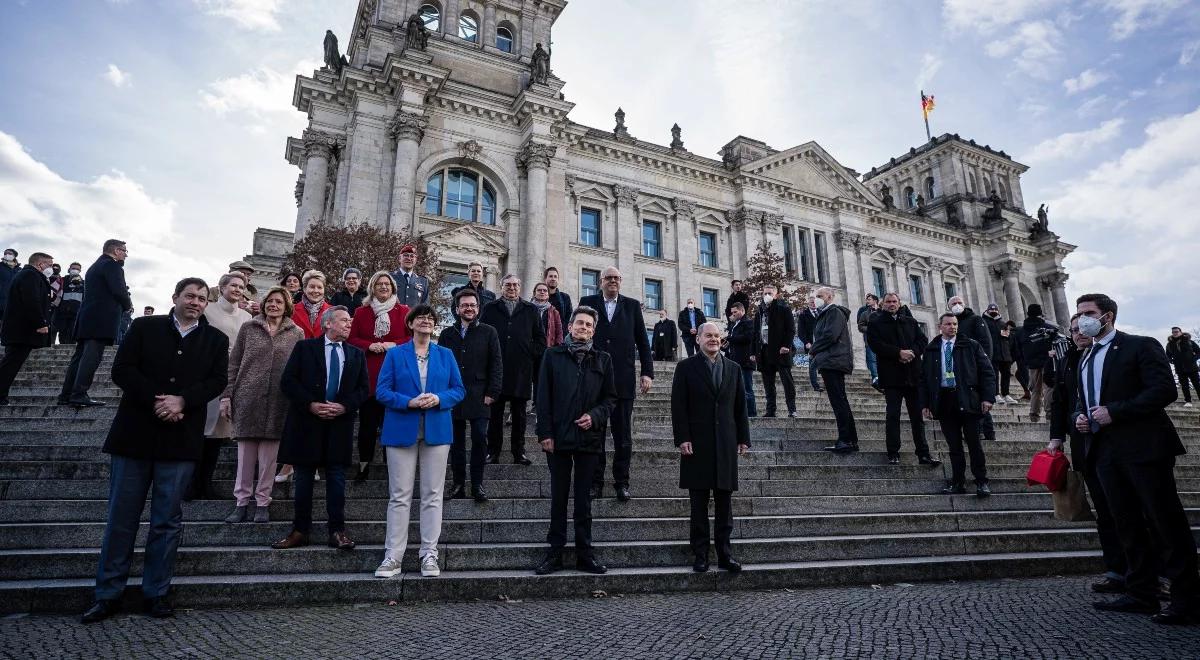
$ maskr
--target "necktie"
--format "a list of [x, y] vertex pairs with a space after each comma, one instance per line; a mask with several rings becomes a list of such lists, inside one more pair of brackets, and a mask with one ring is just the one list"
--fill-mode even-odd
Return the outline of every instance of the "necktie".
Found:
[[712, 373], [714, 388], [719, 391], [721, 384], [721, 372], [723, 365], [719, 358], [718, 361], [710, 363], [710, 366]]
[[945, 384], [950, 387], [955, 386], [955, 381], [953, 355], [953, 345], [948, 342], [943, 342], [943, 367]]
[[336, 396], [339, 388], [340, 380], [341, 361], [339, 353], [340, 344], [334, 342], [331, 346], [328, 377], [326, 391], [326, 402], [332, 402]]
[[1090, 407], [1097, 405], [1094, 378], [1094, 365], [1095, 359], [1099, 352], [1104, 347], [1097, 345], [1088, 356], [1083, 370], [1084, 374], [1086, 395], [1085, 406], [1088, 418], [1091, 418]]

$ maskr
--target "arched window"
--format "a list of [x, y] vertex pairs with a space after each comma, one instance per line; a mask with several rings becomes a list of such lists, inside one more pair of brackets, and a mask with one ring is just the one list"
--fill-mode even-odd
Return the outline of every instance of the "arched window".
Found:
[[426, 214], [443, 216], [465, 221], [491, 225], [496, 224], [497, 205], [495, 188], [482, 174], [459, 168], [449, 168], [432, 173], [427, 182], [425, 209]]
[[968, 193], [974, 194], [977, 190], [976, 180], [973, 173], [968, 173]]
[[986, 196], [991, 194], [993, 188], [990, 179], [985, 175], [983, 179], [984, 190], [980, 192]]
[[912, 186], [907, 186], [904, 190], [904, 197], [906, 205], [906, 208], [911, 208], [915, 207], [916, 203], [916, 194]]
[[460, 15], [458, 36], [464, 40], [473, 43], [478, 43], [479, 36], [478, 33], [478, 19], [468, 13], [465, 12]]
[[496, 37], [496, 48], [504, 52], [509, 53], [513, 53], [514, 43], [513, 32], [508, 26], [501, 26], [497, 28]]
[[1012, 202], [1009, 192], [1007, 188], [1002, 180], [998, 179], [997, 181], [998, 189], [998, 193], [1001, 198], [1007, 203], [1011, 204]]
[[431, 4], [423, 4], [419, 10], [418, 14], [427, 30], [431, 32], [438, 32], [440, 29], [440, 11], [437, 5]]
[[935, 183], [933, 177], [927, 177], [925, 180], [925, 196], [927, 200], [932, 201], [935, 197]]

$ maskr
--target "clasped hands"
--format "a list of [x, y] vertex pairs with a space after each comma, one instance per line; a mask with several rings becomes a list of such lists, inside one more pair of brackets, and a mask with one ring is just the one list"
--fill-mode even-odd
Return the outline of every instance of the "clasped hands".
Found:
[[414, 409], [428, 409], [436, 407], [440, 404], [440, 399], [436, 394], [428, 393], [423, 393], [409, 400], [408, 407]]
[[[579, 418], [573, 421], [575, 425], [584, 430], [588, 430], [592, 428], [593, 422], [591, 415], [586, 413]], [[554, 440], [551, 438], [544, 438], [539, 442], [543, 450], [549, 453], [554, 453]]]
[[911, 350], [905, 349], [899, 350], [899, 359], [902, 364], [907, 364], [915, 359], [915, 352]]
[[[680, 444], [679, 449], [682, 456], [690, 456], [694, 454], [694, 450], [692, 442], [688, 441]], [[738, 446], [738, 455], [744, 454], [748, 451], [749, 447], [748, 445], [740, 444]]]
[[393, 342], [376, 342], [368, 345], [368, 350], [373, 353], [386, 353], [391, 348], [397, 345]]
[[346, 411], [344, 406], [338, 403], [316, 402], [312, 402], [309, 406], [310, 411], [313, 415], [326, 420], [331, 420], [345, 413]]
[[167, 422], [177, 422], [183, 419], [184, 400], [182, 396], [161, 394], [155, 396], [154, 414], [160, 419]]
[[[1102, 427], [1109, 425], [1113, 421], [1111, 415], [1106, 406], [1094, 406], [1089, 409], [1090, 419], [1095, 421]], [[1084, 433], [1089, 433], [1092, 431], [1088, 415], [1081, 414], [1076, 417], [1075, 424], [1077, 431]]]

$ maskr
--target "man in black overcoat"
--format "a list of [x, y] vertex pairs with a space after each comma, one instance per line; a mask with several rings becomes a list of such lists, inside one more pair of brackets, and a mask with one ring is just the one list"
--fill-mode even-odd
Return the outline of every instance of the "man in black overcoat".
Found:
[[[617, 500], [625, 503], [630, 499], [629, 474], [632, 451], [632, 417], [635, 392], [647, 394], [652, 386], [654, 373], [653, 362], [640, 302], [620, 294], [622, 275], [616, 267], [608, 267], [602, 273], [602, 294], [582, 297], [579, 304], [597, 310], [600, 317], [595, 330], [594, 343], [597, 350], [606, 352], [611, 356], [618, 399], [610, 421], [614, 446], [613, 479]], [[592, 494], [594, 498], [601, 498], [606, 456], [602, 453], [594, 477]], [[640, 363], [640, 379], [635, 367], [635, 357]]]
[[88, 392], [106, 347], [112, 345], [118, 336], [118, 328], [125, 312], [132, 310], [132, 303], [123, 268], [128, 252], [125, 242], [111, 238], [103, 244], [103, 253], [88, 270], [85, 277], [86, 285], [81, 306], [77, 315], [75, 330], [76, 347], [66, 372], [62, 389], [58, 398], [59, 405], [98, 406], [104, 403], [91, 398]]
[[51, 256], [39, 252], [31, 255], [26, 265], [18, 271], [9, 285], [7, 303], [2, 313], [3, 322], [0, 326], [0, 342], [5, 347], [3, 356], [0, 360], [0, 405], [7, 405], [9, 389], [32, 350], [48, 346], [51, 318], [51, 286], [43, 270], [49, 269], [54, 260]]
[[878, 384], [885, 394], [886, 406], [885, 438], [889, 464], [898, 465], [901, 439], [900, 416], [902, 402], [906, 407], [913, 437], [914, 446], [920, 465], [938, 466], [941, 462], [933, 459], [926, 439], [919, 392], [922, 356], [928, 341], [911, 315], [902, 313], [898, 294], [890, 292], [883, 297], [882, 310], [872, 314], [867, 324], [866, 340], [877, 358]]
[[653, 359], [657, 361], [674, 361], [678, 342], [677, 327], [674, 321], [669, 319], [665, 310], [659, 310], [659, 321], [654, 325], [652, 345]]
[[727, 323], [731, 317], [731, 312], [735, 303], [741, 303], [744, 310], [744, 316], [748, 316], [750, 312], [751, 308], [749, 297], [747, 293], [743, 290], [744, 285], [742, 281], [738, 280], [731, 281], [731, 293], [727, 300], [724, 313]]
[[466, 391], [465, 398], [452, 409], [453, 435], [450, 457], [454, 485], [446, 499], [460, 499], [466, 496], [464, 484], [466, 476], [466, 426], [471, 425], [470, 477], [472, 493], [476, 502], [486, 502], [488, 498], [483, 488], [484, 467], [487, 460], [490, 405], [500, 397], [503, 383], [503, 360], [499, 341], [495, 328], [479, 322], [480, 296], [475, 289], [465, 288], [455, 295], [453, 304], [456, 310], [457, 323], [443, 330], [439, 338], [438, 344], [454, 353]]
[[276, 550], [308, 545], [312, 523], [312, 499], [315, 471], [319, 468], [325, 472], [329, 546], [351, 551], [356, 545], [345, 531], [345, 468], [352, 463], [353, 425], [359, 408], [369, 395], [368, 378], [364, 352], [347, 343], [352, 322], [347, 309], [339, 306], [327, 308], [321, 318], [324, 336], [297, 342], [282, 373], [280, 387], [290, 404], [282, 435], [278, 462], [294, 465], [294, 526], [288, 536], [272, 545]]
[[568, 325], [573, 311], [572, 297], [566, 292], [559, 289], [560, 275], [558, 269], [552, 265], [544, 269], [543, 282], [547, 285], [549, 292], [549, 300], [551, 304], [559, 313], [563, 333], [561, 337], [564, 341], [569, 333]]
[[755, 324], [745, 316], [745, 309], [740, 302], [735, 302], [730, 310], [729, 323], [729, 332], [727, 338], [727, 357], [737, 363], [741, 369], [748, 417], [757, 417], [754, 388], [755, 354], [755, 349], [757, 345], [755, 334]]
[[689, 358], [697, 351], [697, 344], [699, 327], [707, 321], [703, 312], [697, 308], [693, 299], [688, 299], [685, 308], [678, 314], [678, 322], [679, 332]]
[[690, 500], [690, 542], [694, 556], [693, 571], [704, 572], [709, 569], [708, 550], [709, 542], [708, 505], [710, 498], [715, 502], [715, 544], [719, 568], [738, 573], [742, 566], [732, 557], [730, 540], [733, 526], [731, 503], [732, 492], [737, 490], [737, 456], [747, 451], [750, 445], [747, 414], [741, 384], [741, 368], [720, 354], [721, 332], [715, 324], [707, 323], [700, 328], [700, 354], [684, 360], [678, 365], [673, 378], [671, 401], [673, 438], [681, 454], [679, 487], [688, 489]]
[[796, 417], [795, 390], [791, 371], [793, 363], [793, 352], [795, 333], [795, 318], [787, 302], [778, 298], [778, 290], [776, 286], [770, 284], [763, 286], [763, 299], [755, 319], [755, 335], [757, 340], [756, 363], [763, 379], [766, 403], [765, 417], [776, 417], [776, 394], [775, 377], [777, 373], [782, 384], [789, 417]]
[[226, 387], [229, 344], [226, 334], [208, 324], [202, 313], [208, 304], [208, 286], [201, 278], [187, 278], [176, 284], [172, 310], [166, 315], [139, 318], [134, 322], [117, 352], [112, 369], [112, 380], [123, 393], [102, 451], [111, 455], [109, 500], [96, 580], [95, 601], [81, 619], [88, 624], [107, 618], [119, 610], [148, 493], [153, 488], [141, 586], [145, 613], [157, 618], [173, 616], [174, 611], [167, 598], [183, 527], [182, 499], [202, 454], [207, 406]]
[[[795, 321], [797, 330], [797, 335], [804, 347], [805, 352], [811, 354], [811, 348], [814, 340], [816, 324], [820, 314], [816, 308], [816, 297], [810, 295], [807, 308], [797, 312]], [[810, 365], [808, 369], [810, 385], [814, 391], [823, 393], [824, 389], [820, 382], [817, 369], [813, 368], [810, 360]]]
[[490, 420], [488, 430], [489, 462], [498, 463], [503, 444], [505, 403], [509, 405], [512, 417], [510, 448], [514, 464], [530, 465], [531, 461], [526, 457], [524, 448], [528, 402], [533, 394], [532, 388], [534, 369], [546, 347], [546, 339], [537, 308], [521, 298], [521, 280], [511, 273], [503, 277], [501, 298], [483, 306], [479, 321], [496, 329], [503, 360], [503, 380], [500, 394], [490, 409]]

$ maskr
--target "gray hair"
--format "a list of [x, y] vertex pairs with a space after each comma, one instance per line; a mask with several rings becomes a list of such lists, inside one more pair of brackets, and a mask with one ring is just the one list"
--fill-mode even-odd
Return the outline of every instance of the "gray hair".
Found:
[[817, 289], [814, 293], [814, 295], [819, 296], [822, 294], [827, 294], [831, 296], [835, 296], [835, 291], [830, 287], [824, 287], [824, 286]]
[[328, 307], [321, 317], [321, 327], [324, 328], [328, 327], [333, 321], [334, 314], [339, 311], [345, 312], [349, 315], [349, 311], [347, 307], [342, 305]]
[[519, 277], [514, 273], [508, 273], [502, 278], [501, 283], [506, 282], [510, 280], [516, 280], [519, 282], [521, 281]]

